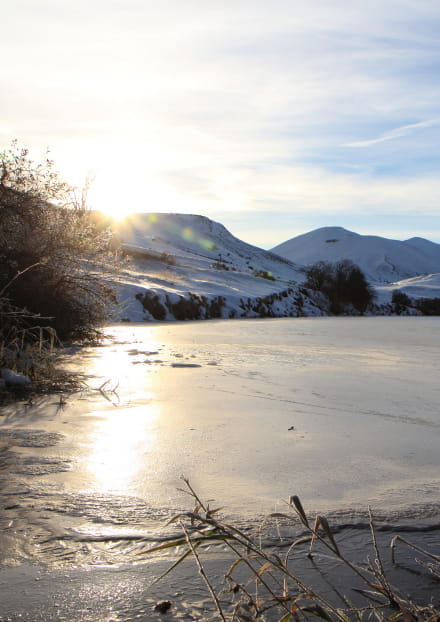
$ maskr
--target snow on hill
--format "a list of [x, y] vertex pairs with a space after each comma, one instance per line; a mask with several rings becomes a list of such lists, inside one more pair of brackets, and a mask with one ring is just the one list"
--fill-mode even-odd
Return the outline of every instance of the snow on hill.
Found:
[[430, 298], [440, 298], [440, 273], [433, 273], [414, 277], [390, 283], [376, 283], [374, 286], [377, 296], [377, 300], [378, 304], [390, 302], [393, 291], [398, 290], [403, 292], [413, 299]]
[[440, 272], [440, 245], [418, 238], [413, 238], [407, 241], [400, 241], [388, 239], [382, 237], [361, 235], [344, 229], [340, 227], [324, 227], [294, 238], [275, 247], [272, 251], [301, 265], [308, 265], [320, 260], [335, 262], [342, 259], [349, 258], [361, 268], [369, 279], [376, 282], [390, 282], [402, 279], [436, 272]]
[[179, 214], [143, 214], [131, 215], [114, 227], [127, 257], [115, 284], [119, 293], [120, 307], [116, 317], [135, 321], [144, 320], [204, 319], [211, 318], [323, 315], [328, 313], [328, 305], [322, 295], [305, 290], [301, 285], [305, 277], [304, 266], [323, 260], [333, 262], [348, 258], [361, 267], [377, 293], [377, 303], [384, 306], [378, 312], [393, 312], [389, 304], [394, 289], [402, 290], [412, 298], [440, 297], [440, 245], [421, 238], [412, 238], [406, 241], [391, 240], [376, 236], [363, 236], [338, 227], [325, 227], [291, 239], [269, 251], [248, 244], [235, 237], [222, 225], [202, 216]]
[[226, 266], [233, 267], [242, 271], [252, 273], [258, 269], [264, 269], [282, 279], [291, 280], [292, 272], [295, 268], [291, 261], [284, 259], [277, 255], [246, 243], [233, 236], [223, 225], [203, 216], [182, 214], [142, 214], [129, 215], [120, 225], [119, 232], [124, 248], [133, 252], [146, 250], [159, 253], [170, 253], [177, 259], [198, 267], [211, 266], [212, 261], [222, 261]]
[[298, 284], [304, 276], [292, 262], [275, 254], [248, 244], [231, 235], [224, 226], [205, 217], [185, 214], [133, 214], [117, 225], [117, 232], [128, 260], [117, 283], [121, 305], [120, 316], [133, 320], [152, 319], [201, 319], [213, 317], [247, 317], [323, 315], [322, 297], [306, 293]]
[[431, 260], [436, 263], [437, 267], [440, 263], [440, 245], [426, 239], [418, 237], [413, 237], [413, 238], [406, 240], [405, 244], [413, 247], [418, 250], [422, 254], [429, 260]]
[[415, 298], [439, 296], [440, 264], [440, 245], [418, 237], [403, 241], [393, 240], [377, 236], [360, 235], [340, 227], [324, 227], [291, 239], [275, 247], [272, 251], [300, 265], [309, 265], [321, 260], [335, 262], [344, 259], [350, 259], [361, 268], [378, 293], [380, 302], [390, 300], [393, 289], [400, 289]]

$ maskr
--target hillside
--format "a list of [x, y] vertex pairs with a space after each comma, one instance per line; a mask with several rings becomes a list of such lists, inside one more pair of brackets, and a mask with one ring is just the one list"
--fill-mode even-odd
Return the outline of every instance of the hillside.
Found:
[[114, 228], [125, 254], [121, 274], [115, 283], [121, 304], [115, 317], [133, 320], [160, 320], [259, 317], [275, 317], [328, 314], [328, 305], [321, 295], [305, 290], [301, 285], [305, 278], [303, 267], [321, 260], [333, 262], [348, 258], [360, 266], [377, 293], [377, 303], [383, 306], [376, 312], [391, 313], [389, 304], [394, 289], [402, 290], [412, 298], [440, 297], [440, 245], [417, 237], [404, 241], [391, 240], [377, 236], [363, 236], [338, 227], [327, 227], [293, 238], [269, 251], [248, 244], [235, 237], [221, 224], [202, 216], [181, 214], [132, 214]]
[[440, 297], [440, 245], [419, 237], [415, 237], [405, 241], [394, 240], [376, 236], [361, 235], [339, 227], [324, 227], [291, 239], [275, 247], [272, 251], [300, 265], [309, 265], [319, 261], [335, 262], [344, 259], [350, 259], [361, 268], [378, 293], [378, 302], [384, 303], [390, 300], [392, 291], [399, 288], [412, 297]]
[[308, 265], [320, 260], [333, 262], [343, 259], [348, 258], [358, 265], [371, 281], [389, 283], [395, 281], [418, 276], [440, 272], [440, 245], [421, 238], [415, 238], [405, 241], [398, 241], [376, 236], [361, 235], [339, 227], [324, 227], [289, 240], [275, 247], [272, 251], [300, 265]]
[[128, 259], [116, 284], [121, 302], [120, 316], [133, 320], [152, 319], [203, 319], [213, 317], [250, 317], [320, 315], [324, 313], [321, 297], [303, 291], [299, 284], [303, 279], [303, 275], [294, 263], [273, 253], [248, 244], [235, 237], [222, 225], [202, 216], [179, 214], [133, 214], [117, 225], [117, 234]]

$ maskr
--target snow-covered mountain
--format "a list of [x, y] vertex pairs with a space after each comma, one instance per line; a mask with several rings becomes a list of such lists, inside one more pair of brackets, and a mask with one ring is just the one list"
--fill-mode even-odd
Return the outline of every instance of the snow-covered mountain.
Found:
[[393, 240], [377, 236], [361, 235], [339, 227], [325, 227], [293, 238], [275, 247], [272, 251], [300, 265], [306, 266], [319, 261], [335, 262], [344, 259], [350, 259], [361, 268], [378, 293], [380, 301], [384, 302], [391, 297], [391, 291], [395, 289], [403, 290], [412, 297], [440, 296], [440, 245], [422, 238], [415, 237], [405, 241]]
[[215, 222], [204, 216], [183, 214], [149, 214], [141, 213], [128, 216], [119, 226], [119, 235], [124, 248], [133, 253], [147, 251], [160, 254], [168, 253], [173, 256], [177, 263], [183, 262], [196, 268], [211, 268], [213, 261], [222, 262], [226, 270], [233, 269], [249, 274], [264, 270], [272, 274], [275, 278], [288, 281], [292, 281], [292, 270], [298, 277], [298, 268], [290, 261], [278, 255], [246, 243], [233, 236], [222, 224]]
[[[152, 319], [190, 319], [314, 315], [328, 314], [328, 304], [321, 294], [305, 290], [302, 285], [305, 278], [304, 266], [323, 260], [334, 262], [343, 259], [350, 259], [362, 269], [377, 292], [377, 303], [384, 305], [390, 302], [393, 290], [400, 289], [413, 298], [440, 297], [440, 245], [421, 238], [412, 238], [404, 242], [375, 236], [363, 236], [338, 227], [327, 227], [293, 238], [269, 251], [248, 244], [235, 237], [221, 224], [202, 216], [179, 214], [142, 214], [130, 215], [115, 228], [127, 258], [116, 283], [121, 304], [118, 316], [133, 320]], [[392, 312], [384, 307], [381, 312]]]
[[333, 262], [348, 258], [360, 267], [369, 279], [376, 282], [390, 282], [421, 275], [440, 272], [440, 245], [421, 238], [412, 238], [406, 241], [398, 241], [377, 236], [363, 235], [352, 232], [340, 227], [324, 227], [289, 240], [275, 247], [272, 251], [301, 265], [311, 264], [321, 260]]
[[134, 320], [149, 319], [177, 319], [219, 317], [248, 317], [321, 315], [326, 311], [321, 296], [305, 292], [300, 284], [304, 277], [297, 266], [290, 261], [273, 253], [248, 244], [235, 237], [222, 225], [202, 216], [182, 214], [143, 214], [132, 214], [117, 226], [117, 232], [128, 259], [117, 284], [122, 305], [121, 316]]

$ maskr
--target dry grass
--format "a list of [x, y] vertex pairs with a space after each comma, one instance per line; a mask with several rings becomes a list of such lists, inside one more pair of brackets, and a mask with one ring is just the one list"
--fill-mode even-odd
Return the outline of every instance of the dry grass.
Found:
[[64, 391], [70, 391], [78, 386], [78, 379], [60, 369], [57, 365], [61, 344], [54, 329], [50, 327], [34, 325], [38, 319], [36, 315], [12, 306], [6, 298], [0, 298], [0, 370], [7, 369], [26, 376], [32, 381], [32, 385], [13, 385], [0, 392], [0, 403], [7, 401], [12, 398], [28, 396], [32, 393], [38, 393]]
[[[186, 488], [195, 504], [193, 510], [175, 516], [170, 522], [179, 527], [179, 535], [174, 540], [143, 551], [142, 555], [179, 548], [180, 556], [164, 574], [155, 581], [160, 580], [189, 557], [195, 558], [201, 576], [210, 594], [219, 619], [223, 621], [252, 622], [271, 620], [279, 622], [310, 620], [320, 618], [329, 621], [347, 622], [351, 621], [376, 620], [380, 622], [440, 622], [440, 610], [429, 604], [422, 607], [400, 593], [390, 582], [385, 571], [377, 541], [373, 518], [370, 511], [371, 541], [374, 559], [369, 558], [361, 565], [350, 560], [343, 553], [325, 516], [318, 516], [312, 521], [308, 518], [298, 497], [292, 497], [289, 502], [288, 512], [272, 514], [267, 519], [302, 527], [302, 535], [291, 541], [284, 553], [278, 553], [276, 547], [264, 545], [259, 535], [253, 536], [217, 518], [219, 509], [212, 509], [200, 499], [188, 480], [184, 479]], [[305, 581], [297, 570], [293, 569], [292, 557], [304, 554], [313, 559], [317, 574], [321, 573], [318, 560], [326, 558], [337, 562], [335, 575], [341, 567], [356, 587], [351, 591], [348, 583], [343, 591], [337, 587], [336, 577], [325, 577], [326, 589], [319, 589]], [[224, 585], [219, 587], [209, 578], [204, 561], [206, 548], [219, 543], [226, 547], [233, 560], [224, 576]], [[398, 544], [410, 548], [426, 559], [425, 568], [434, 576], [440, 579], [440, 557], [427, 552], [398, 536], [392, 540], [393, 558]], [[348, 591], [355, 595], [356, 604], [347, 595]]]

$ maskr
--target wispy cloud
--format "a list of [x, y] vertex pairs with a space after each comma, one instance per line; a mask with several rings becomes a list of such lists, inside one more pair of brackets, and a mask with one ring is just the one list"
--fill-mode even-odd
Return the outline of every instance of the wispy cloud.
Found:
[[348, 147], [366, 147], [380, 143], [404, 137], [416, 131], [434, 126], [440, 124], [440, 118], [435, 118], [433, 119], [427, 120], [401, 126], [393, 129], [375, 138], [345, 143], [341, 146]]
[[[434, 178], [439, 168], [440, 85], [438, 74], [440, 10], [439, 0], [369, 0], [368, 4], [346, 0], [272, 0], [223, 0], [221, 4], [196, 0], [157, 2], [150, 0], [48, 0], [13, 0], [3, 9], [0, 52], [8, 61], [0, 74], [1, 110], [0, 146], [6, 146], [13, 137], [32, 149], [50, 148], [58, 167], [74, 183], [79, 183], [89, 171], [96, 173], [94, 196], [96, 207], [123, 203], [127, 209], [198, 212], [211, 217], [236, 213], [251, 221], [256, 212], [263, 235], [279, 235], [278, 215], [291, 213], [296, 231], [318, 225], [324, 214], [328, 225], [333, 218], [342, 224], [369, 208], [373, 225], [381, 211], [405, 218], [411, 207], [431, 218], [440, 207], [440, 193]], [[387, 143], [387, 149], [368, 148]], [[256, 225], [247, 228], [255, 237]], [[114, 180], [125, 180], [119, 189]]]

